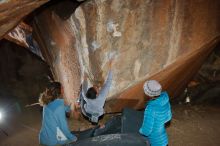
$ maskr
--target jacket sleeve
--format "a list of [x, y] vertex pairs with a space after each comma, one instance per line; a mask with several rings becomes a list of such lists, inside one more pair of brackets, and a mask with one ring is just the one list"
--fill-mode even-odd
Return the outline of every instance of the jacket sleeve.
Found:
[[139, 131], [142, 135], [149, 136], [151, 133], [153, 128], [154, 122], [154, 116], [155, 114], [152, 109], [147, 107], [145, 110], [144, 114], [144, 118], [143, 121], [142, 126], [139, 130]]
[[87, 103], [87, 99], [84, 97], [86, 97], [85, 93], [86, 94], [88, 87], [88, 82], [87, 78], [85, 79], [84, 79], [82, 83], [82, 87], [80, 95], [80, 98], [84, 99]]
[[167, 116], [165, 123], [171, 120], [172, 119], [172, 115], [170, 103], [168, 103], [168, 107], [167, 111], [168, 109]]
[[85, 93], [87, 92], [88, 86], [88, 82], [87, 78], [83, 80], [82, 85], [82, 92]]
[[103, 86], [100, 91], [99, 96], [98, 94], [97, 100], [99, 100], [99, 104], [100, 103], [104, 105], [106, 98], [107, 95], [109, 90], [112, 83], [112, 81], [113, 75], [111, 69], [108, 73], [107, 79], [106, 80]]
[[71, 111], [71, 107], [66, 105], [65, 106], [65, 112], [70, 112]]

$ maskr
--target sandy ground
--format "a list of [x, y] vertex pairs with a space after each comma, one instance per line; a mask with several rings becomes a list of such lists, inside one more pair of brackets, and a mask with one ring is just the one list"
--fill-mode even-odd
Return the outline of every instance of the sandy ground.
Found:
[[[220, 125], [219, 127], [220, 119], [220, 107], [202, 106], [180, 105], [172, 106], [173, 117], [172, 121], [167, 130], [169, 137], [169, 146], [220, 146]], [[0, 128], [7, 132], [8, 136], [6, 136], [1, 130], [0, 135], [0, 146], [33, 146], [38, 145], [38, 134], [41, 124], [41, 116], [39, 108], [27, 108], [21, 112], [23, 114], [17, 114], [15, 118], [9, 118], [10, 121], [5, 121], [0, 124]], [[72, 130], [82, 130], [92, 126], [89, 123], [82, 120], [78, 121], [74, 120], [72, 117], [69, 121], [69, 125]], [[107, 116], [100, 122], [103, 122], [111, 116]]]
[[190, 106], [186, 106], [180, 105], [178, 106], [174, 106], [173, 109], [173, 118], [171, 124], [167, 129], [169, 137], [170, 145], [173, 146], [220, 146], [220, 129], [219, 125], [220, 121], [220, 107], [214, 107]]

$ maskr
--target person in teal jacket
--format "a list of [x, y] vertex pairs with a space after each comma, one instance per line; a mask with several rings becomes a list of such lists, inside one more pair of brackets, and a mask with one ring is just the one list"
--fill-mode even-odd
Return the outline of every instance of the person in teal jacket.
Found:
[[39, 101], [40, 103], [43, 107], [43, 112], [42, 125], [39, 136], [39, 140], [41, 145], [53, 146], [57, 145], [61, 145], [73, 142], [77, 141], [77, 137], [70, 132], [72, 131], [69, 130], [66, 118], [66, 112], [70, 112], [70, 106], [66, 106], [64, 103], [64, 100], [60, 98], [61, 96], [61, 84], [58, 82], [53, 82], [46, 90], [46, 91], [41, 94]]
[[172, 117], [171, 108], [168, 95], [167, 92], [162, 92], [162, 88], [160, 84], [160, 83], [155, 80], [149, 80], [144, 83], [144, 93], [151, 98], [148, 102], [145, 109], [143, 122], [141, 127], [139, 130], [140, 133], [148, 138], [150, 142], [151, 146], [164, 146], [168, 145], [168, 138], [165, 127], [165, 123], [166, 123], [171, 120]]

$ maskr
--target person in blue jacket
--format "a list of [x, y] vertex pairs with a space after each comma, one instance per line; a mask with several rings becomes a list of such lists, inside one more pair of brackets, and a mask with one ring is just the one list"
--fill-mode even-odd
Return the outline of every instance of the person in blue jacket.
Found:
[[61, 145], [77, 141], [77, 137], [69, 130], [66, 118], [66, 112], [70, 111], [70, 106], [66, 106], [63, 99], [61, 99], [61, 84], [58, 82], [54, 82], [50, 84], [50, 86], [41, 95], [39, 99], [40, 104], [43, 106], [43, 110], [42, 125], [39, 135], [39, 141], [41, 145], [53, 146], [57, 145]]
[[150, 99], [147, 104], [145, 109], [143, 122], [141, 127], [139, 130], [140, 133], [148, 138], [150, 142], [151, 146], [164, 146], [168, 145], [168, 138], [165, 127], [165, 123], [166, 123], [171, 120], [172, 117], [171, 108], [168, 95], [167, 92], [162, 92], [162, 88], [160, 84], [160, 83], [155, 80], [149, 80], [144, 83], [144, 92], [148, 97], [149, 95]]

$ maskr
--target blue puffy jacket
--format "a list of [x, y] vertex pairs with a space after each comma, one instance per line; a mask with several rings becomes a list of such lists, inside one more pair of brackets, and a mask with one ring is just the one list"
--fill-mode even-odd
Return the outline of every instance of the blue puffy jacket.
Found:
[[70, 110], [70, 107], [64, 105], [64, 100], [62, 99], [57, 99], [51, 102], [47, 105], [43, 107], [43, 114], [42, 125], [39, 136], [40, 144], [51, 146], [56, 145], [60, 145], [64, 144], [68, 142], [74, 141], [77, 139], [70, 131], [68, 127], [67, 121], [66, 119], [65, 112]]
[[162, 92], [160, 96], [156, 99], [154, 100], [150, 100], [147, 104], [144, 114], [144, 119], [142, 125], [142, 126], [139, 131], [142, 134], [148, 137], [150, 142], [151, 146], [166, 146], [168, 143], [168, 138], [165, 127], [165, 123], [171, 120], [172, 116], [171, 109], [169, 101], [169, 97], [167, 93], [168, 92]]

